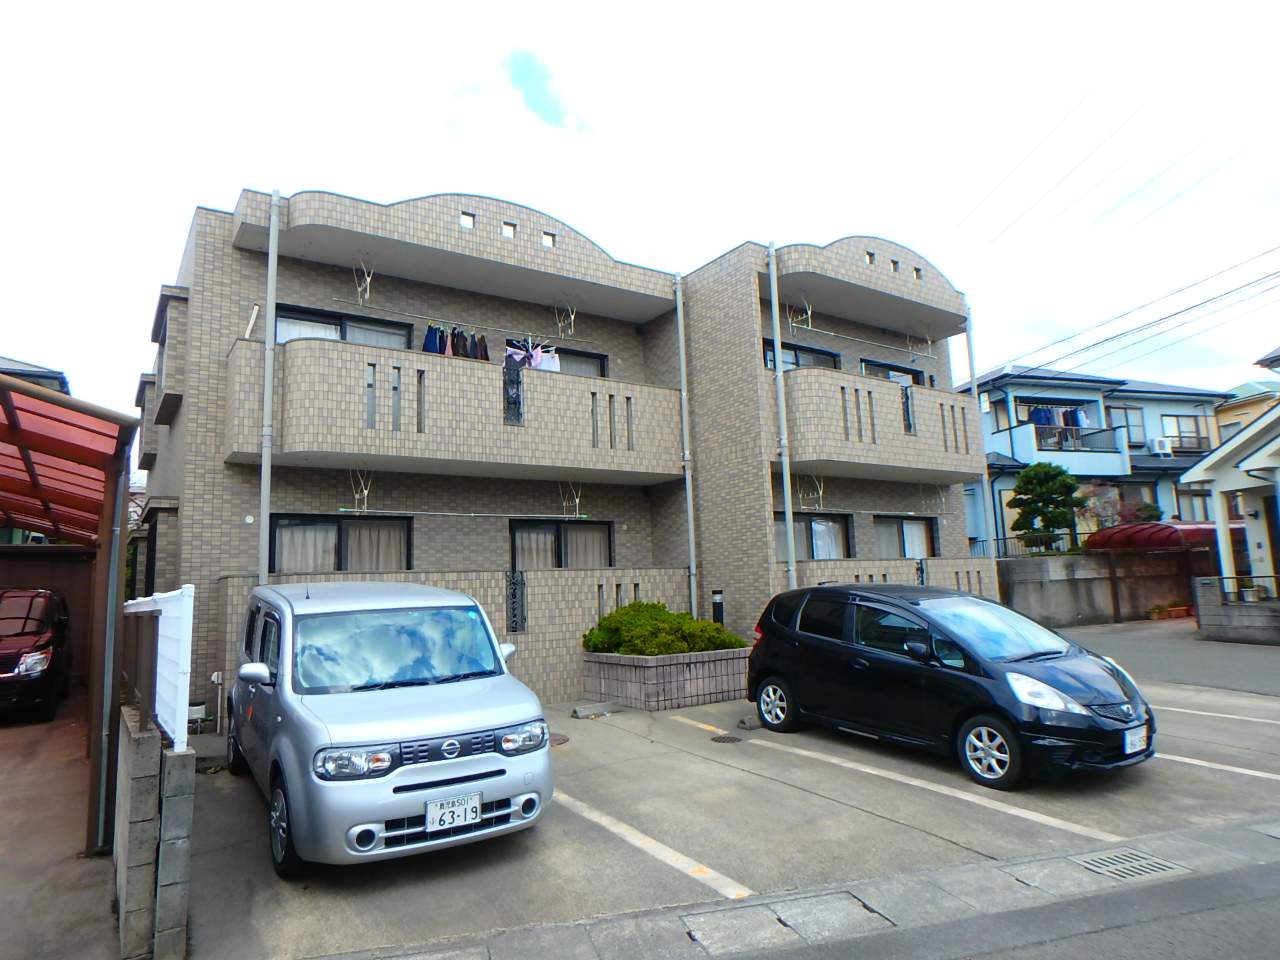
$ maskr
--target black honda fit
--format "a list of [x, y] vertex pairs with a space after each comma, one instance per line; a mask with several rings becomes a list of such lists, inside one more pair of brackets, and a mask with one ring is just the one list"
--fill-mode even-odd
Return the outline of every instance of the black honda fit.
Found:
[[1027, 775], [1074, 769], [1110, 769], [1137, 764], [1154, 756], [1155, 716], [1130, 676], [1115, 662], [1092, 653], [1007, 607], [967, 593], [922, 587], [854, 585], [822, 585], [778, 594], [766, 607], [757, 626], [748, 669], [748, 696], [756, 703], [763, 726], [786, 732], [807, 721], [956, 756], [975, 782], [1002, 790], [1014, 787]]

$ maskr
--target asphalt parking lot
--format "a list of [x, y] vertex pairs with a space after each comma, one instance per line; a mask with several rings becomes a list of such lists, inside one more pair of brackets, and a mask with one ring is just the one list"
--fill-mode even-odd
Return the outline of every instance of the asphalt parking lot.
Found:
[[[593, 720], [570, 720], [567, 707], [547, 708], [551, 729], [570, 738], [554, 750], [558, 797], [535, 830], [433, 854], [353, 868], [318, 868], [304, 883], [284, 884], [271, 871], [265, 840], [265, 802], [250, 780], [218, 772], [199, 777], [192, 868], [191, 936], [193, 957], [316, 957], [382, 948], [388, 951], [494, 931], [792, 891], [816, 890], [842, 883], [1052, 853], [1069, 853], [1150, 834], [1274, 817], [1280, 809], [1280, 697], [1148, 678], [1135, 666], [1138, 681], [1157, 712], [1159, 758], [1111, 775], [1083, 775], [1003, 794], [976, 786], [952, 762], [821, 729], [783, 735], [735, 727], [751, 707], [744, 700], [658, 714], [627, 711]], [[1135, 642], [1136, 629], [1095, 628], [1080, 640], [1102, 652]], [[1239, 648], [1215, 644], [1191, 656], [1229, 660]], [[1183, 680], [1197, 677], [1195, 664], [1187, 664]]]

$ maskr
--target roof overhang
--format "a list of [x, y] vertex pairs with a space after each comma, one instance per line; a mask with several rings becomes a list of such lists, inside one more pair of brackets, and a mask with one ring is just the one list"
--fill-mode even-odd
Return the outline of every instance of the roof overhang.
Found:
[[[779, 302], [796, 305], [807, 304], [817, 313], [898, 332], [925, 341], [941, 340], [964, 332], [966, 315], [863, 285], [853, 281], [823, 273], [800, 270], [790, 270], [778, 276]], [[761, 294], [767, 301], [770, 287], [767, 273], [760, 273], [759, 278]]]
[[1187, 483], [1213, 481], [1224, 471], [1234, 470], [1256, 450], [1264, 448], [1280, 436], [1280, 404], [1269, 409], [1233, 436], [1208, 453], [1192, 468], [1183, 475], [1182, 480]]
[[43, 533], [49, 536], [89, 546], [97, 545], [109, 479], [128, 467], [123, 460], [138, 424], [137, 419], [110, 411], [8, 376], [0, 375], [0, 520], [8, 526]]

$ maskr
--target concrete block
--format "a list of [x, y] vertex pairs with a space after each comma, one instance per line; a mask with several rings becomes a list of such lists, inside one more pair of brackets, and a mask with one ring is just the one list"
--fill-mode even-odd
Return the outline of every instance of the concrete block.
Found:
[[706, 956], [704, 950], [689, 938], [685, 924], [678, 917], [647, 917], [643, 918], [623, 918], [598, 922], [587, 928], [599, 960], [631, 960], [642, 957], [646, 960], [697, 960]]
[[549, 926], [527, 928], [508, 931], [499, 934], [488, 943], [490, 960], [598, 960], [586, 928], [579, 926]]
[[870, 909], [885, 916], [896, 926], [917, 926], [973, 917], [976, 912], [972, 906], [922, 878], [898, 877], [857, 884], [850, 888], [852, 893]]
[[184, 838], [179, 840], [165, 840], [160, 844], [157, 868], [157, 881], [161, 886], [187, 882], [190, 877], [190, 849], [189, 840]]
[[[157, 844], [159, 840], [159, 822], [155, 818], [129, 824], [125, 846], [125, 866], [134, 867], [155, 862]], [[119, 850], [115, 856], [119, 857]]]
[[191, 835], [194, 813], [194, 796], [189, 796], [165, 797], [160, 814], [160, 840], [182, 839]]
[[187, 927], [185, 926], [156, 931], [152, 960], [185, 960], [187, 944]]
[[129, 790], [129, 802], [128, 819], [131, 824], [155, 818], [158, 810], [158, 797], [159, 779], [157, 775], [131, 779]]
[[196, 753], [192, 750], [188, 749], [181, 752], [165, 751], [162, 758], [162, 795], [165, 797], [194, 796]]
[[698, 942], [713, 956], [752, 951], [781, 950], [803, 946], [803, 942], [797, 933], [782, 924], [770, 908], [758, 905], [723, 909], [682, 918]]
[[930, 881], [955, 897], [962, 900], [981, 912], [992, 913], [1051, 902], [1054, 898], [1048, 892], [1022, 883], [1013, 876], [996, 867], [976, 864], [951, 868], [931, 874]]
[[154, 906], [155, 886], [155, 862], [148, 862], [143, 864], [126, 868], [123, 874], [123, 890], [117, 885], [116, 895], [121, 913], [127, 913], [143, 909], [150, 910]]
[[782, 920], [809, 943], [820, 943], [844, 940], [892, 926], [885, 917], [872, 911], [850, 894], [842, 892], [828, 895], [790, 900], [772, 904], [773, 909]]
[[1069, 860], [1061, 859], [1052, 859], [1002, 866], [1002, 870], [1022, 882], [1058, 896], [1070, 896], [1098, 891], [1119, 886], [1119, 881], [1094, 872]]
[[161, 930], [186, 926], [189, 907], [189, 884], [184, 882], [159, 886], [156, 892], [155, 903], [155, 928]]
[[153, 929], [153, 912], [149, 909], [144, 909], [122, 913], [119, 920], [120, 954], [122, 960], [131, 960], [149, 955], [152, 947]]

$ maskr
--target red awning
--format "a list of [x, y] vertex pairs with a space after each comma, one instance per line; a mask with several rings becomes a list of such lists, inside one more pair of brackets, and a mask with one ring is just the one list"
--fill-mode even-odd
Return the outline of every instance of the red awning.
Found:
[[139, 422], [135, 418], [109, 411], [11, 377], [0, 375], [0, 521], [6, 526], [39, 532], [54, 538], [96, 547], [105, 502], [107, 471], [126, 449]]
[[[1213, 547], [1217, 544], [1215, 524], [1209, 523], [1184, 523], [1144, 522], [1118, 525], [1095, 532], [1088, 537], [1084, 544], [1085, 550], [1141, 550]], [[1233, 541], [1244, 537], [1244, 524], [1234, 522], [1230, 527]]]

